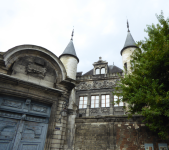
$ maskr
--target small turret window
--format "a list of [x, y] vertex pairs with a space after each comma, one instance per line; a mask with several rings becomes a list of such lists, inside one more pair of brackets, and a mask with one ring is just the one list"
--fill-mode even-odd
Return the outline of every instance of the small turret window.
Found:
[[127, 63], [124, 63], [124, 67], [127, 73]]
[[105, 74], [105, 68], [101, 68], [101, 74]]
[[100, 69], [96, 69], [95, 74], [100, 74]]

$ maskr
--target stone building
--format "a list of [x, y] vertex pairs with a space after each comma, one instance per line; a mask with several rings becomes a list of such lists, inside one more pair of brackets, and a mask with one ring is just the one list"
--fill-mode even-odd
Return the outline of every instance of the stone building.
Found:
[[[122, 103], [122, 102], [117, 105], [115, 102], [119, 97], [112, 93], [119, 79], [119, 76], [123, 76], [123, 70], [114, 65], [108, 65], [108, 62], [104, 61], [100, 57], [98, 61], [93, 64], [93, 69], [82, 75], [82, 73], [78, 71], [76, 80], [81, 82], [76, 87], [76, 104], [78, 105], [79, 111], [78, 115], [75, 120], [75, 124], [76, 124], [74, 145], [73, 146], [75, 150], [164, 150], [168, 150], [169, 140], [160, 140], [157, 134], [150, 131], [145, 125], [142, 121], [143, 120], [142, 116], [133, 116], [129, 120], [123, 109], [124, 104], [126, 107], [128, 103]], [[120, 52], [122, 60], [126, 73], [131, 73], [130, 66], [130, 57], [136, 46], [135, 42], [128, 28], [127, 37], [124, 46]]]
[[[93, 69], [82, 75], [82, 72], [77, 72], [77, 67], [79, 60], [76, 54], [73, 42], [73, 31], [72, 38], [63, 52], [59, 57], [43, 47], [32, 45], [23, 45], [17, 46], [5, 52], [0, 52], [0, 150], [87, 150], [168, 150], [169, 140], [160, 140], [156, 133], [152, 133], [142, 122], [142, 116], [134, 116], [130, 119], [128, 119], [123, 109], [124, 103], [114, 104], [118, 97], [112, 93], [116, 84], [119, 80], [119, 76], [123, 76], [123, 70], [114, 65], [110, 65], [100, 57], [98, 61], [93, 64]], [[129, 30], [128, 31], [126, 41], [121, 53], [124, 66], [129, 73], [130, 71], [130, 56], [136, 47], [133, 39]]]

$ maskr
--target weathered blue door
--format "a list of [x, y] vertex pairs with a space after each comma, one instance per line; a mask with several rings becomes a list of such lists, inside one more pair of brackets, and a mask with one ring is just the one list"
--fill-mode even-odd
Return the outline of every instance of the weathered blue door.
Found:
[[30, 99], [25, 100], [23, 99], [14, 98], [12, 97], [0, 96], [0, 150], [43, 150], [46, 137], [47, 129], [48, 125], [48, 121], [50, 114], [50, 107], [46, 105], [38, 103], [33, 102], [32, 103]]
[[18, 125], [18, 120], [11, 119], [5, 118], [0, 117], [0, 150], [11, 150], [13, 145], [14, 139], [15, 138]]

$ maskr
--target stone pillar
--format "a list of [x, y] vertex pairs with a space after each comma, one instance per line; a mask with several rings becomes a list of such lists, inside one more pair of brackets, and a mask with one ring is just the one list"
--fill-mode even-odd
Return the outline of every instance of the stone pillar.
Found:
[[74, 150], [74, 144], [75, 130], [75, 124], [76, 112], [72, 110], [69, 110], [70, 115], [69, 113], [68, 117], [68, 121], [67, 130], [66, 145], [65, 149], [68, 150]]
[[73, 89], [70, 96], [69, 101], [68, 112], [67, 123], [68, 121], [67, 126], [66, 140], [65, 142], [64, 149], [69, 150], [73, 150], [74, 148], [73, 149], [74, 144], [75, 128], [75, 123], [76, 113], [77, 109], [78, 109], [76, 104], [75, 101], [76, 100], [75, 97], [75, 90]]
[[86, 116], [89, 116], [90, 114], [90, 110], [91, 98], [91, 94], [88, 94], [87, 107], [86, 112]]
[[112, 91], [110, 91], [109, 95], [110, 93], [110, 115], [111, 115], [115, 114], [113, 112], [113, 107], [114, 109], [113, 105], [114, 107], [113, 103], [113, 99], [114, 95], [113, 96]]

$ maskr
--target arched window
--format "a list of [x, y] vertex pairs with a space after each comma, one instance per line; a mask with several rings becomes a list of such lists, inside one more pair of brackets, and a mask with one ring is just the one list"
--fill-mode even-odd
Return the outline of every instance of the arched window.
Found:
[[105, 68], [101, 68], [101, 74], [105, 74]]
[[96, 69], [95, 72], [95, 74], [100, 74], [100, 69]]

